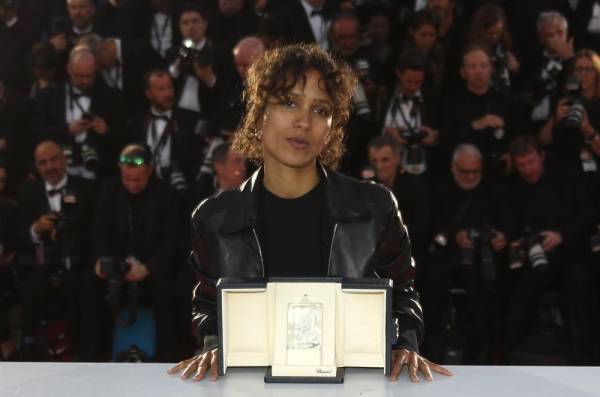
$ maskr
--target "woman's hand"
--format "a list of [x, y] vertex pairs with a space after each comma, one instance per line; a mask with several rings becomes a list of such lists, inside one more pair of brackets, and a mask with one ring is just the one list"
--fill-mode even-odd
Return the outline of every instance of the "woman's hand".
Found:
[[420, 381], [418, 374], [419, 370], [422, 373], [427, 381], [432, 381], [433, 379], [432, 371], [441, 374], [448, 376], [453, 376], [452, 372], [445, 368], [437, 364], [430, 361], [416, 353], [405, 349], [400, 349], [392, 351], [392, 360], [391, 381], [396, 381], [404, 368], [404, 367], [408, 367], [408, 371], [411, 381], [416, 382]]

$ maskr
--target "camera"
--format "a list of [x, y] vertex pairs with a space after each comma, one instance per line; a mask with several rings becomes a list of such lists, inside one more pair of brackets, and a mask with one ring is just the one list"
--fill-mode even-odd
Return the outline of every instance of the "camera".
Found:
[[542, 271], [546, 270], [549, 264], [548, 259], [544, 251], [541, 243], [543, 239], [539, 233], [533, 233], [526, 230], [526, 236], [518, 241], [516, 245], [509, 250], [509, 269], [518, 269], [523, 267], [526, 261], [530, 264], [531, 268], [535, 270]]
[[501, 90], [506, 90], [510, 88], [510, 74], [507, 65], [506, 53], [502, 52], [498, 52], [494, 54], [492, 59], [493, 67], [495, 72], [494, 77], [495, 77], [494, 81], [496, 89]]
[[407, 171], [414, 174], [422, 174], [426, 169], [426, 157], [425, 150], [421, 144], [421, 141], [425, 138], [426, 133], [420, 129], [409, 128], [400, 132], [401, 138], [407, 141], [402, 153], [402, 167]]
[[376, 170], [371, 166], [370, 165], [363, 167], [361, 170], [361, 180], [376, 181]]
[[169, 181], [174, 190], [179, 193], [184, 194], [189, 190], [186, 178], [183, 172], [179, 168], [175, 163], [170, 167], [160, 167], [160, 175], [163, 180]]
[[130, 264], [123, 260], [119, 260], [113, 257], [105, 256], [99, 259], [101, 272], [105, 274], [107, 278], [107, 294], [106, 298], [110, 305], [114, 308], [119, 306], [124, 280], [124, 275], [130, 270]]
[[584, 118], [585, 110], [582, 99], [580, 80], [577, 76], [572, 75], [567, 78], [565, 89], [566, 89], [566, 94], [567, 102], [570, 107], [569, 113], [563, 122], [563, 125], [568, 128], [580, 128]]
[[178, 51], [178, 56], [181, 61], [183, 65], [190, 65], [190, 66], [194, 63], [204, 66], [208, 66], [212, 65], [214, 60], [214, 56], [212, 51], [210, 47], [206, 45], [200, 50], [194, 48], [194, 43], [191, 39], [187, 39], [183, 41], [183, 42]]
[[132, 345], [128, 350], [123, 352], [118, 355], [116, 360], [117, 362], [136, 363], [141, 363], [147, 361], [147, 357], [145, 352], [140, 349], [137, 345]]
[[352, 98], [354, 111], [357, 116], [366, 117], [370, 116], [372, 112], [371, 108], [366, 95], [364, 88], [362, 84], [357, 84], [354, 94]]
[[84, 167], [91, 171], [97, 170], [100, 161], [98, 153], [95, 148], [88, 144], [83, 144], [81, 148], [81, 157]]
[[482, 273], [485, 280], [492, 281], [496, 280], [496, 271], [494, 259], [494, 255], [491, 242], [496, 236], [496, 233], [490, 228], [484, 228], [480, 230], [472, 228], [467, 229], [467, 234], [473, 245], [473, 247], [467, 248], [461, 248], [461, 265], [473, 266], [478, 258], [480, 260]]
[[89, 122], [93, 122], [93, 121], [95, 117], [92, 113], [86, 112], [84, 112], [82, 116], [82, 120]]
[[355, 69], [359, 78], [360, 81], [364, 83], [364, 82], [368, 82], [371, 80], [370, 69], [370, 65], [367, 59], [361, 58], [356, 60], [355, 65]]

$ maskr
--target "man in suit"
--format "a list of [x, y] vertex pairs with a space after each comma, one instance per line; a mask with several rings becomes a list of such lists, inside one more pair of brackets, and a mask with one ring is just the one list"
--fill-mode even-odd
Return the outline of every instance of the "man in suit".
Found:
[[172, 79], [166, 71], [158, 69], [147, 73], [144, 80], [146, 97], [150, 104], [149, 108], [129, 122], [129, 141], [138, 143], [147, 144], [150, 148], [157, 177], [170, 182], [179, 193], [186, 193], [190, 182], [194, 176], [201, 161], [197, 155], [202, 152], [201, 136], [196, 135], [197, 115], [192, 112], [174, 107], [175, 95]]
[[153, 175], [152, 154], [145, 145], [132, 144], [125, 147], [119, 157], [120, 178], [105, 181], [99, 197], [94, 226], [94, 237], [93, 250], [96, 261], [95, 274], [102, 279], [107, 278], [106, 268], [101, 265], [101, 258], [111, 257], [120, 262], [125, 262], [128, 269], [123, 277], [127, 289], [135, 284], [142, 288], [142, 298], [147, 298], [154, 310], [157, 328], [157, 358], [162, 361], [174, 360], [176, 338], [173, 323], [173, 279], [177, 268], [175, 259], [177, 248], [179, 224], [177, 201], [170, 186]]
[[111, 173], [114, 162], [111, 155], [118, 133], [120, 117], [119, 102], [119, 93], [105, 86], [96, 76], [96, 58], [88, 47], [76, 47], [71, 52], [67, 69], [69, 76], [69, 82], [54, 85], [45, 90], [36, 98], [34, 128], [37, 140], [51, 139], [63, 145], [69, 159], [68, 170], [70, 174], [76, 174], [91, 179]]
[[179, 28], [182, 39], [181, 46], [171, 48], [166, 57], [169, 63], [169, 73], [174, 80], [177, 94], [177, 107], [198, 113], [205, 119], [210, 119], [215, 111], [215, 104], [214, 97], [218, 92], [218, 78], [215, 72], [215, 55], [213, 46], [206, 36], [207, 20], [205, 13], [199, 6], [193, 3], [187, 3], [180, 9], [179, 20]]
[[281, 38], [287, 43], [318, 43], [324, 49], [328, 49], [327, 34], [328, 24], [333, 13], [332, 7], [328, 7], [329, 3], [327, 0], [293, 0], [282, 5], [275, 16], [275, 20], [280, 22], [279, 30]]
[[140, 39], [149, 42], [151, 45], [161, 57], [165, 58], [169, 49], [179, 43], [180, 39], [176, 14], [175, 6], [177, 2], [174, 0], [138, 0], [127, 3], [127, 12], [131, 33], [131, 38]]
[[145, 104], [142, 76], [149, 70], [162, 66], [162, 61], [159, 55], [149, 44], [139, 41], [116, 38], [108, 38], [101, 41], [97, 49], [98, 64], [103, 80], [106, 85], [122, 94], [125, 107], [127, 114], [134, 114], [140, 111]]
[[70, 330], [76, 341], [79, 333], [78, 325], [81, 324], [81, 340], [86, 341], [86, 328], [80, 320], [84, 309], [82, 294], [89, 269], [90, 219], [94, 194], [91, 183], [80, 177], [68, 175], [66, 171], [66, 158], [58, 144], [52, 141], [43, 141], [36, 148], [34, 153], [35, 165], [40, 178], [26, 180], [19, 188], [17, 196], [19, 204], [18, 215], [18, 230], [19, 244], [18, 259], [25, 275], [23, 291], [24, 315], [24, 344], [29, 347], [35, 342], [34, 336], [40, 324], [40, 320], [46, 316], [47, 298], [44, 291], [51, 287], [61, 286], [63, 298], [67, 303], [67, 317], [70, 323]]

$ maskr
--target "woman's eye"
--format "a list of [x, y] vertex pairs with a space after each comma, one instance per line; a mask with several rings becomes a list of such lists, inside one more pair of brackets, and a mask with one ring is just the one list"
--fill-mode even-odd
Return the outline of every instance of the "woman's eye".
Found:
[[296, 105], [294, 101], [294, 100], [287, 98], [289, 99], [284, 99], [282, 102], [283, 105], [287, 107], [294, 107]]
[[316, 108], [315, 112], [321, 116], [324, 117], [329, 117], [330, 113], [331, 113], [329, 109], [325, 108], [318, 107], [320, 108]]

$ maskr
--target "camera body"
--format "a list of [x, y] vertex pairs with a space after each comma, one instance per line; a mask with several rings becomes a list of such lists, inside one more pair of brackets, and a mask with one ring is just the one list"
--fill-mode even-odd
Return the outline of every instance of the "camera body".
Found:
[[565, 89], [567, 101], [570, 108], [569, 112], [563, 123], [563, 125], [568, 128], [580, 128], [584, 118], [585, 110], [582, 98], [581, 87], [579, 77], [572, 75], [567, 78]]
[[194, 43], [191, 39], [187, 39], [183, 41], [183, 42], [178, 51], [178, 57], [180, 61], [184, 67], [191, 67], [194, 63], [203, 66], [209, 66], [213, 65], [214, 61], [214, 56], [211, 49], [205, 45], [205, 47], [199, 50], [194, 47]]
[[105, 274], [107, 278], [107, 300], [112, 307], [115, 308], [119, 306], [122, 291], [124, 282], [124, 275], [130, 270], [130, 264], [123, 260], [108, 256], [104, 256], [99, 259], [101, 272]]
[[461, 248], [461, 265], [473, 266], [479, 260], [481, 265], [481, 269], [485, 280], [492, 281], [496, 279], [496, 273], [494, 257], [494, 253], [492, 248], [491, 241], [496, 237], [496, 233], [489, 227], [484, 227], [480, 229], [471, 228], [467, 229], [467, 234], [473, 245], [472, 247], [466, 248]]

